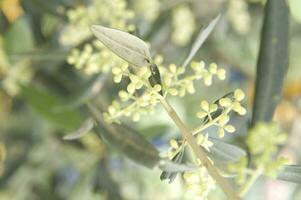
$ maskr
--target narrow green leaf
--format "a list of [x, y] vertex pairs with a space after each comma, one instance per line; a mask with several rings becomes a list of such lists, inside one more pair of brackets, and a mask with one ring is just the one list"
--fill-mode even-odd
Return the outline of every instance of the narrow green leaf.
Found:
[[108, 48], [117, 55], [131, 64], [140, 67], [146, 67], [151, 62], [151, 58], [150, 53], [148, 47], [144, 41], [137, 37], [128, 33], [119, 30], [108, 28], [102, 26], [96, 25], [92, 25], [91, 29], [94, 35]]
[[288, 65], [288, 46], [289, 24], [288, 8], [286, 2], [282, 0], [268, 0], [265, 7], [265, 14], [262, 31], [260, 48], [257, 67], [256, 78], [255, 101], [254, 100], [253, 114], [251, 126], [254, 126], [257, 122], [262, 121], [268, 122], [272, 119], [275, 108], [280, 100], [283, 82], [284, 77], [286, 73]]
[[87, 104], [90, 110], [97, 123], [97, 131], [104, 140], [109, 144], [115, 148], [121, 153], [125, 155], [132, 160], [150, 168], [156, 166], [159, 160], [159, 155], [157, 149], [150, 143], [139, 133], [136, 130], [116, 124], [108, 124], [103, 121], [101, 113], [93, 105]]
[[82, 84], [85, 85], [77, 91], [76, 94], [72, 95], [67, 101], [66, 104], [62, 105], [57, 109], [73, 109], [78, 107], [86, 103], [91, 99], [95, 98], [99, 93], [103, 87], [106, 80], [107, 80], [107, 76], [106, 76], [102, 74], [93, 79], [90, 83], [86, 84]]
[[191, 59], [192, 59], [203, 44], [214, 28], [219, 20], [221, 15], [219, 15], [213, 19], [205, 29], [201, 29], [201, 30], [192, 46], [192, 47], [188, 55], [183, 64], [183, 67], [185, 67], [190, 63]]
[[301, 184], [301, 165], [285, 165], [283, 169], [279, 172], [277, 179], [287, 181]]

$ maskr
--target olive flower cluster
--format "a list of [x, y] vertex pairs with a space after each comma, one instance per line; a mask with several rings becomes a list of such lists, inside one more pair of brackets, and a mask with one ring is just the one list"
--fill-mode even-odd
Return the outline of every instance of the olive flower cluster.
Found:
[[287, 138], [286, 134], [282, 132], [279, 126], [275, 123], [258, 123], [254, 128], [249, 131], [248, 136], [246, 141], [252, 157], [254, 170], [247, 168], [248, 162], [246, 157], [241, 158], [239, 162], [231, 164], [228, 167], [229, 171], [237, 174], [236, 181], [239, 185], [243, 185], [246, 181], [248, 176], [253, 174], [257, 171], [267, 176], [274, 178], [276, 177], [279, 170], [286, 164], [288, 164], [288, 159], [285, 157], [280, 157], [276, 159], [272, 159], [275, 155], [277, 151], [279, 145], [283, 144]]
[[216, 126], [219, 128], [218, 129], [217, 133], [219, 137], [224, 137], [225, 132], [232, 133], [236, 130], [234, 126], [228, 124], [228, 123], [230, 119], [229, 114], [232, 110], [240, 115], [245, 115], [246, 113], [246, 109], [242, 106], [240, 102], [244, 99], [245, 95], [242, 90], [238, 89], [234, 90], [236, 91], [230, 93], [211, 104], [205, 100], [201, 101], [200, 106], [201, 110], [195, 114], [199, 119], [203, 119], [204, 124], [200, 125], [202, 126], [195, 128], [193, 132], [195, 134], [204, 130], [204, 126], [206, 128], [210, 126]]
[[127, 2], [124, 0], [92, 0], [88, 6], [82, 5], [78, 6], [75, 8], [67, 11], [67, 16], [69, 21], [68, 25], [64, 29], [60, 39], [62, 44], [69, 45], [77, 45], [88, 39], [92, 36], [90, 29], [91, 24], [104, 24], [110, 27], [116, 28], [122, 30], [128, 31], [134, 29], [133, 25], [129, 24], [128, 21], [134, 17], [134, 13], [127, 8]]
[[225, 70], [217, 67], [215, 63], [210, 64], [207, 70], [204, 62], [192, 62], [191, 67], [193, 72], [190, 76], [185, 74], [187, 68], [178, 67], [174, 64], [170, 64], [168, 67], [162, 63], [163, 61], [162, 56], [158, 56], [153, 60], [158, 66], [160, 70], [162, 78], [162, 85], [155, 85], [153, 88], [149, 83], [149, 78], [151, 75], [150, 70], [146, 67], [130, 70], [129, 69], [128, 65], [117, 65], [111, 68], [114, 82], [119, 83], [123, 77], [127, 77], [129, 83], [125, 89], [119, 92], [119, 101], [115, 101], [109, 106], [108, 111], [104, 113], [105, 119], [109, 122], [119, 122], [120, 117], [126, 116], [127, 117], [131, 117], [134, 121], [138, 121], [142, 114], [147, 114], [153, 112], [157, 104], [162, 97], [159, 92], [163, 91], [163, 97], [165, 97], [169, 94], [175, 96], [183, 97], [187, 93], [191, 94], [195, 92], [194, 83], [195, 80], [199, 80], [203, 78], [205, 85], [211, 85], [213, 76], [217, 76], [220, 80], [225, 78]]
[[[66, 12], [69, 22], [62, 32], [60, 40], [62, 44], [66, 45], [77, 46], [90, 39], [92, 36], [90, 29], [91, 24], [104, 24], [110, 27], [126, 31], [133, 31], [136, 27], [128, 22], [134, 17], [134, 12], [127, 8], [127, 2], [124, 0], [92, 0], [90, 6], [79, 6]], [[93, 41], [84, 45], [83, 48], [76, 47], [71, 50], [67, 58], [67, 62], [87, 74], [95, 74], [100, 72], [105, 73], [111, 70], [112, 66], [127, 65], [127, 63], [119, 58], [109, 50], [100, 42], [97, 40], [93, 40]]]
[[254, 163], [257, 167], [262, 166], [266, 175], [273, 177], [277, 176], [277, 171], [285, 164], [289, 161], [283, 157], [281, 157], [271, 162], [271, 157], [274, 156], [277, 151], [279, 145], [283, 144], [287, 140], [287, 136], [281, 129], [277, 123], [273, 123], [269, 124], [260, 123], [250, 130], [247, 139], [247, 144], [249, 148], [251, 153], [254, 157]]

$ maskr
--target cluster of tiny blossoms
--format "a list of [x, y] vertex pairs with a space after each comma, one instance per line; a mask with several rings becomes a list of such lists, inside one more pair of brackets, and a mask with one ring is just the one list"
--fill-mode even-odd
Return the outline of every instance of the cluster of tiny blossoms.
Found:
[[186, 5], [182, 5], [177, 7], [172, 11], [172, 27], [173, 29], [171, 38], [172, 40], [176, 45], [183, 46], [187, 45], [189, 43], [196, 28], [194, 16], [190, 8]]
[[245, 95], [242, 90], [238, 89], [237, 89], [233, 92], [232, 92], [225, 96], [219, 99], [213, 103], [209, 103], [209, 102], [205, 100], [201, 101], [200, 106], [201, 110], [195, 115], [206, 123], [204, 124], [206, 125], [202, 125], [194, 130], [194, 133], [200, 132], [203, 128], [205, 126], [205, 127], [212, 126], [216, 126], [219, 128], [218, 129], [217, 133], [219, 137], [224, 137], [225, 132], [232, 133], [235, 131], [235, 127], [231, 125], [228, 124], [229, 120], [230, 119], [229, 114], [232, 110], [240, 115], [245, 115], [246, 113], [246, 109], [242, 106], [240, 102], [244, 99]]
[[286, 141], [287, 137], [286, 133], [282, 132], [280, 126], [276, 123], [265, 124], [263, 123], [258, 123], [254, 128], [250, 130], [246, 141], [251, 153], [254, 158], [254, 164], [258, 167], [262, 166], [265, 174], [272, 177], [275, 177], [279, 168], [285, 164], [289, 161], [284, 157], [281, 157], [273, 161], [270, 160], [274, 156], [278, 149], [278, 145], [282, 144]]
[[150, 21], [151, 22], [155, 20], [156, 20], [160, 13], [160, 1], [158, 0], [150, 0], [146, 1], [136, 0], [132, 3], [134, 4], [134, 9], [135, 13], [139, 16], [142, 16], [146, 21]]
[[67, 59], [67, 62], [72, 65], [77, 69], [82, 71], [86, 74], [106, 73], [110, 71], [111, 70], [113, 66], [120, 66], [124, 68], [128, 65], [127, 62], [126, 62], [118, 57], [106, 48], [100, 41], [96, 40], [91, 44], [86, 43], [82, 50], [75, 48], [73, 49]]
[[[134, 17], [134, 12], [127, 8], [127, 2], [124, 0], [92, 0], [89, 6], [82, 5], [70, 10], [66, 12], [69, 22], [62, 32], [60, 40], [62, 44], [72, 46], [77, 46], [93, 37], [90, 29], [91, 24], [100, 24], [126, 31], [133, 31], [136, 27], [128, 22]], [[90, 43], [86, 43], [82, 48], [76, 47], [72, 49], [67, 59], [67, 62], [87, 74], [95, 74], [100, 72], [105, 73], [109, 71], [113, 66], [120, 65], [126, 65], [126, 62], [120, 59], [98, 41], [96, 39]]]
[[191, 94], [195, 93], [194, 81], [198, 80], [203, 79], [203, 81], [206, 86], [210, 86], [212, 84], [212, 80], [215, 75], [218, 79], [223, 80], [225, 79], [225, 71], [223, 68], [219, 68], [215, 63], [211, 63], [208, 68], [208, 70], [205, 66], [205, 64], [202, 60], [201, 62], [192, 62], [190, 66], [193, 72], [189, 75], [185, 74], [186, 68], [182, 67], [178, 67], [172, 63], [167, 67], [161, 67], [163, 81], [165, 92], [174, 96], [181, 96], [179, 97], [185, 96], [186, 92]]
[[108, 111], [104, 113], [105, 119], [109, 122], [119, 122], [120, 117], [131, 117], [134, 121], [138, 121], [142, 114], [148, 114], [153, 112], [161, 96], [157, 93], [163, 90], [163, 95], [165, 98], [168, 94], [182, 97], [187, 93], [193, 94], [195, 92], [194, 83], [197, 80], [203, 79], [205, 85], [211, 85], [213, 77], [216, 76], [221, 80], [225, 79], [225, 70], [217, 67], [215, 63], [210, 64], [207, 70], [204, 62], [192, 62], [191, 67], [192, 72], [190, 75], [185, 73], [187, 69], [183, 67], [172, 64], [168, 66], [164, 65], [162, 56], [158, 56], [153, 60], [157, 64], [161, 74], [162, 80], [162, 85], [156, 85], [152, 88], [148, 80], [151, 74], [148, 68], [144, 67], [130, 71], [128, 65], [117, 65], [112, 68], [113, 79], [117, 84], [121, 81], [123, 77], [127, 77], [130, 82], [125, 89], [119, 92], [119, 101], [115, 101], [109, 106]]
[[121, 82], [122, 78], [126, 77], [130, 82], [124, 90], [119, 91], [119, 101], [115, 100], [108, 108], [108, 111], [104, 113], [104, 119], [108, 122], [119, 122], [119, 118], [123, 116], [132, 117], [132, 121], [139, 121], [141, 114], [151, 113], [158, 102], [159, 98], [159, 93], [162, 89], [160, 85], [156, 85], [153, 87], [150, 86], [148, 79], [151, 75], [149, 70], [145, 67], [137, 69], [135, 69], [135, 73], [131, 73], [127, 65], [123, 66], [116, 66], [112, 68], [112, 72], [114, 76], [113, 80], [117, 83]]
[[77, 6], [76, 8], [67, 11], [67, 16], [69, 21], [67, 26], [65, 27], [63, 31], [60, 39], [63, 44], [68, 45], [77, 45], [88, 39], [92, 36], [90, 29], [91, 24], [100, 24], [115, 28], [126, 31], [131, 30], [135, 27], [128, 22], [134, 17], [134, 12], [127, 8], [127, 2], [124, 0], [92, 0], [88, 6], [84, 5]]
[[240, 34], [244, 34], [248, 33], [251, 27], [251, 17], [248, 11], [248, 2], [247, 2], [243, 0], [229, 0], [228, 8], [227, 12], [229, 20], [229, 21], [233, 27], [236, 31], [236, 32]]
[[249, 131], [248, 136], [246, 142], [250, 151], [252, 158], [254, 170], [247, 167], [248, 163], [246, 157], [241, 158], [239, 162], [231, 164], [228, 167], [230, 172], [237, 173], [236, 182], [241, 185], [244, 184], [248, 176], [253, 174], [256, 171], [260, 170], [262, 174], [274, 178], [276, 177], [278, 172], [283, 166], [283, 165], [288, 164], [288, 159], [285, 157], [280, 157], [276, 159], [273, 159], [278, 149], [278, 145], [280, 145], [284, 143], [287, 137], [287, 135], [281, 131], [280, 126], [276, 123], [259, 123]]

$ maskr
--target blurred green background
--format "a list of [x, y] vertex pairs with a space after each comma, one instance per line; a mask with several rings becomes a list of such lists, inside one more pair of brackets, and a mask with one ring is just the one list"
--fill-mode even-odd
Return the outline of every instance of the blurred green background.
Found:
[[[194, 116], [201, 99], [212, 101], [237, 87], [243, 88], [247, 95], [247, 99], [244, 103], [250, 113], [253, 100], [255, 71], [259, 46], [264, 4], [264, 0], [83, 0], [0, 0], [0, 7], [0, 200], [67, 199], [92, 199], [184, 199], [184, 187], [178, 178], [173, 184], [159, 181], [160, 169], [150, 170], [126, 158], [92, 133], [74, 141], [63, 141], [63, 136], [79, 127], [85, 118], [85, 113], [80, 106], [85, 99], [92, 96], [87, 92], [95, 79], [101, 77], [101, 91], [94, 96], [104, 108], [116, 97], [121, 86], [114, 84], [109, 72], [112, 64], [109, 56], [103, 55], [100, 60], [84, 49], [95, 39], [90, 31], [90, 25], [97, 24], [122, 29], [137, 35], [150, 44], [153, 55], [162, 54], [167, 63], [181, 64], [187, 55], [191, 45], [199, 30], [218, 14], [222, 12], [222, 18], [209, 38], [198, 52], [194, 59], [215, 62], [227, 70], [227, 80], [210, 87], [198, 86], [196, 94], [179, 99], [171, 99], [181, 116], [190, 126], [199, 122]], [[288, 134], [288, 141], [278, 152], [287, 154], [296, 164], [300, 158], [301, 130], [301, 12], [301, 3], [297, 0], [290, 0], [290, 41], [289, 68], [283, 90], [283, 98], [276, 111], [275, 118]], [[152, 116], [145, 116], [137, 123], [126, 121], [128, 125], [135, 128], [164, 154], [167, 150], [169, 139], [179, 134], [177, 130], [162, 110], [157, 110]], [[268, 180], [260, 180], [246, 199], [301, 199], [301, 186], [283, 182]], [[232, 119], [237, 130], [235, 135], [227, 136], [227, 140], [242, 146], [250, 115], [245, 117]], [[210, 195], [210, 199], [223, 199], [222, 191], [218, 191]]]

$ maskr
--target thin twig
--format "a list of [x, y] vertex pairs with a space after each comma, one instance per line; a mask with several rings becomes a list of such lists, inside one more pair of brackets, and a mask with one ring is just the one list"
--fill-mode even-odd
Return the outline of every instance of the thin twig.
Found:
[[184, 139], [186, 139], [188, 143], [197, 157], [199, 158], [203, 165], [207, 170], [210, 175], [216, 182], [224, 192], [229, 199], [233, 200], [237, 200], [241, 199], [238, 196], [225, 180], [221, 176], [217, 170], [211, 162], [207, 157], [203, 149], [197, 144], [195, 139], [193, 135], [191, 134], [189, 130], [179, 117], [177, 113], [176, 112], [164, 98], [161, 98], [160, 101], [162, 105], [167, 113], [178, 127], [180, 130], [182, 134]]

